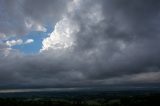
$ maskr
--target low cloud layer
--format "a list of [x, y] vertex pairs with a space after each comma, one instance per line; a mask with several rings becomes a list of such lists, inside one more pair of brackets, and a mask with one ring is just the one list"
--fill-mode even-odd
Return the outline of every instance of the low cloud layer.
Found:
[[[159, 74], [160, 76], [160, 51], [159, 42], [160, 38], [159, 33], [160, 24], [159, 20], [160, 16], [160, 2], [157, 0], [87, 0], [67, 0], [63, 1], [48, 0], [44, 1], [40, 0], [25, 0], [13, 2], [13, 3], [0, 0], [3, 4], [3, 9], [7, 8], [7, 12], [12, 10], [12, 19], [4, 18], [0, 19], [0, 23], [6, 29], [0, 28], [0, 34], [8, 35], [15, 31], [18, 37], [19, 30], [24, 31], [19, 29], [19, 25], [26, 25], [25, 20], [27, 15], [29, 30], [36, 30], [35, 25], [45, 25], [46, 21], [52, 22], [55, 26], [52, 33], [42, 41], [42, 47], [39, 53], [30, 55], [25, 55], [18, 51], [7, 47], [0, 41], [0, 87], [87, 87], [99, 87], [111, 85], [148, 85], [148, 86], [152, 85], [159, 86], [160, 82]], [[15, 24], [14, 15], [23, 12], [23, 18], [18, 17], [20, 24], [16, 25], [15, 29], [10, 27]], [[13, 12], [12, 5], [18, 5], [18, 8], [21, 6], [24, 7], [18, 10], [22, 12]], [[0, 14], [0, 16], [7, 16], [8, 18], [6, 10]], [[12, 4], [11, 9], [4, 5], [5, 3]], [[27, 26], [23, 27], [25, 31], [28, 31]], [[29, 40], [25, 42], [30, 43], [34, 41]], [[1, 22], [7, 22], [11, 25], [6, 24]], [[44, 32], [46, 30], [41, 27], [38, 29], [43, 29]], [[0, 7], [0, 11], [3, 11], [2, 7]]]

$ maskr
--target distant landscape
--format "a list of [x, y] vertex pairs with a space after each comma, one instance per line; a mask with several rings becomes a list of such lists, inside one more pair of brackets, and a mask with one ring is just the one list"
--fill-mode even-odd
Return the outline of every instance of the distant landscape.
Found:
[[92, 90], [90, 91], [86, 90], [83, 90], [79, 91], [58, 91], [32, 92], [27, 92], [7, 93], [1, 93], [0, 96], [0, 106], [159, 106], [160, 104], [160, 91], [144, 90], [138, 90], [132, 91], [134, 90], [116, 91], [96, 91]]

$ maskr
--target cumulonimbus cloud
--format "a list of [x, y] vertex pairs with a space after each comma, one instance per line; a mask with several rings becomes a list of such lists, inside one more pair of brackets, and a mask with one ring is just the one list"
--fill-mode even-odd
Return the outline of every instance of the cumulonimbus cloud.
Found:
[[[40, 53], [26, 56], [14, 50], [7, 52], [8, 56], [1, 56], [4, 58], [0, 58], [0, 77], [1, 87], [13, 85], [16, 87], [33, 87], [37, 86], [50, 87], [68, 87], [101, 86], [122, 84], [126, 85], [145, 84], [147, 85], [154, 84], [158, 87], [160, 82], [158, 77], [160, 69], [160, 59], [159, 52], [160, 54], [159, 39], [160, 41], [159, 32], [159, 20], [160, 4], [158, 0], [152, 0], [152, 4], [150, 0], [141, 0], [137, 1], [133, 0], [87, 0], [83, 1], [79, 0], [74, 0], [69, 2], [68, 6], [62, 17], [58, 21], [49, 37], [45, 38], [42, 43], [42, 48]], [[40, 15], [40, 12], [36, 13], [37, 9], [43, 4], [39, 3], [36, 8], [26, 8], [25, 12], [29, 15], [33, 14], [28, 10], [32, 9], [34, 14], [32, 18], [36, 19], [36, 14]], [[55, 11], [58, 7], [52, 2], [48, 0], [45, 7], [47, 7], [49, 3], [54, 5]], [[43, 17], [37, 20], [41, 22], [47, 17]], [[29, 0], [26, 4], [32, 4], [31, 7], [34, 3]], [[49, 8], [44, 8], [44, 11], [49, 11]], [[56, 13], [61, 13], [61, 11]]]

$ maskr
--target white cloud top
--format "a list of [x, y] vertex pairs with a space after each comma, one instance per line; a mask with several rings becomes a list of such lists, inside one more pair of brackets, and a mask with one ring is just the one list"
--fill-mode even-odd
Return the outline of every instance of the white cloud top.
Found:
[[42, 43], [43, 45], [42, 50], [40, 51], [51, 49], [65, 49], [70, 47], [74, 45], [74, 35], [77, 31], [78, 33], [78, 26], [76, 26], [76, 24], [71, 22], [69, 19], [65, 18], [64, 19], [58, 22], [55, 26], [54, 30], [50, 35], [50, 36], [44, 39]]

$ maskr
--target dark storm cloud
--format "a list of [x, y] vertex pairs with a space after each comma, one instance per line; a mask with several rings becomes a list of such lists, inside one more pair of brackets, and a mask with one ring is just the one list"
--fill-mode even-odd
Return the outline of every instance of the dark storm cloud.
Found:
[[[113, 1], [109, 1], [109, 5], [105, 5], [108, 1], [103, 1], [106, 2], [103, 6], [104, 8], [104, 13], [106, 16], [108, 12], [109, 12], [114, 15], [111, 15], [111, 18], [116, 20], [117, 21], [122, 21], [119, 23], [121, 23], [127, 26], [129, 31], [130, 31], [135, 34], [136, 34], [140, 37], [141, 36], [143, 37], [156, 35], [158, 30], [160, 29], [156, 26], [159, 25], [158, 19], [159, 21], [159, 16], [160, 2], [157, 0], [139, 0], [141, 1], [135, 0], [136, 1], [130, 0], [121, 0], [119, 1], [115, 0], [111, 0]], [[107, 7], [111, 8], [112, 9], [107, 9]], [[148, 32], [147, 34], [145, 33]]]
[[[87, 68], [81, 70], [87, 70], [87, 77], [93, 79], [106, 79], [112, 77], [120, 77], [126, 75], [130, 75], [138, 73], [148, 72], [148, 68], [155, 67], [159, 68], [160, 64], [158, 55], [160, 51], [159, 44], [159, 20], [160, 2], [156, 0], [152, 1], [146, 1], [142, 0], [138, 1], [129, 0], [111, 1], [107, 0], [103, 1], [95, 1], [98, 3], [91, 6], [99, 4], [100, 6], [102, 3], [102, 9], [103, 13], [102, 17], [106, 17], [97, 23], [88, 18], [90, 14], [85, 17], [85, 9], [89, 14], [93, 9], [89, 7], [90, 3], [84, 5], [83, 9], [81, 14], [77, 13], [73, 18], [78, 22], [80, 26], [80, 30], [77, 36], [77, 45], [75, 49], [79, 53], [83, 53], [79, 55], [86, 55], [91, 52], [90, 58], [84, 58], [87, 59], [93, 60], [91, 64], [86, 65]], [[153, 69], [152, 71], [158, 71]]]
[[[74, 37], [74, 41], [75, 45], [71, 49], [67, 50], [57, 50], [51, 49], [47, 50], [35, 55], [23, 55], [15, 52], [10, 51], [7, 56], [0, 58], [0, 76], [1, 86], [15, 85], [16, 86], [26, 86], [31, 87], [38, 86], [61, 87], [73, 87], [77, 86], [81, 87], [86, 86], [99, 86], [111, 84], [115, 85], [118, 84], [130, 85], [135, 84], [155, 84], [159, 85], [160, 81], [159, 79], [160, 67], [160, 48], [159, 23], [160, 4], [159, 0], [86, 0], [84, 1], [79, 1], [80, 7], [77, 7], [74, 12], [68, 12], [66, 17], [71, 21], [77, 25], [78, 25], [79, 31], [75, 33]], [[44, 16], [40, 17], [41, 12], [37, 10], [41, 10], [42, 4], [37, 1], [32, 2], [28, 0], [23, 3], [29, 7], [22, 8], [26, 11], [23, 12], [28, 16], [38, 21], [42, 22], [51, 15], [46, 15], [45, 11], [52, 12], [53, 9], [53, 13], [51, 16], [55, 13], [57, 18], [57, 14], [56, 12], [59, 5], [58, 4], [63, 4], [59, 0], [57, 4], [51, 3], [54, 1], [49, 0], [44, 3], [45, 8], [42, 11]], [[50, 5], [56, 6], [55, 11]], [[58, 10], [58, 14], [64, 10]]]

